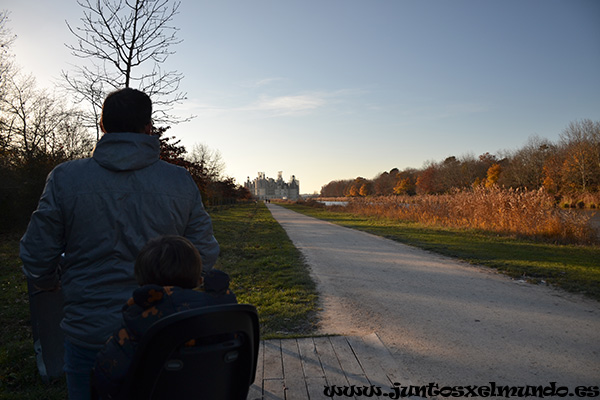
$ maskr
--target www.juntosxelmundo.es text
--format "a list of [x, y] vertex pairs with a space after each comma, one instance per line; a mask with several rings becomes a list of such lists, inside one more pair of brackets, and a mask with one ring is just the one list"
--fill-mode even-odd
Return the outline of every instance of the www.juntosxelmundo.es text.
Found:
[[376, 396], [394, 399], [406, 398], [412, 396], [428, 398], [436, 396], [457, 398], [464, 397], [499, 398], [516, 398], [527, 397], [531, 398], [568, 397], [591, 398], [600, 397], [600, 386], [578, 386], [572, 389], [565, 386], [559, 386], [555, 381], [543, 386], [536, 386], [532, 385], [518, 386], [499, 385], [493, 381], [486, 385], [441, 386], [435, 382], [420, 386], [414, 385], [404, 386], [399, 383], [394, 383], [393, 387], [385, 388], [373, 385], [369, 386], [339, 386], [333, 385], [324, 387], [324, 395], [331, 398], [338, 397], [350, 397], [359, 396], [372, 397]]

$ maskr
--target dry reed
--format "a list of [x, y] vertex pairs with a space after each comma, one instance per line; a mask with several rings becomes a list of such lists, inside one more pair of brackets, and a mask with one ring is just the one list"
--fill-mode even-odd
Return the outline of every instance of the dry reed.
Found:
[[442, 195], [401, 196], [352, 199], [344, 211], [364, 215], [418, 222], [423, 224], [457, 228], [475, 229], [494, 232], [499, 234], [531, 238], [560, 243], [590, 244], [598, 241], [597, 232], [590, 226], [590, 215], [568, 210], [562, 210], [556, 207], [554, 198], [542, 189], [534, 191], [511, 189], [477, 187], [471, 190], [464, 190]]

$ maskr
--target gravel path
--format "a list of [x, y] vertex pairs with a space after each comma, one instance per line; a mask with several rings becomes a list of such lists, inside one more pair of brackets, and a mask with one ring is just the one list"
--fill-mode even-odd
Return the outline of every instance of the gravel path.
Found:
[[362, 232], [342, 227], [293, 212], [273, 204], [268, 204], [270, 211], [305, 257], [320, 292], [323, 303], [321, 333], [363, 335], [376, 332], [400, 364], [406, 367], [414, 384], [423, 385], [433, 382], [443, 385], [485, 385], [492, 381], [504, 385], [545, 385], [554, 381], [573, 390], [577, 385], [600, 386], [600, 303], [545, 286], [529, 284], [511, 279], [490, 269], [474, 266]]

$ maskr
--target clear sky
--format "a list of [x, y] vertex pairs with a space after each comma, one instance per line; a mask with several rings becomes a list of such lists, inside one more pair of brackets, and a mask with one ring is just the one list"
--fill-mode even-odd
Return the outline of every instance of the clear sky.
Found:
[[[164, 67], [184, 73], [182, 87], [189, 99], [179, 107], [179, 112], [198, 116], [192, 121], [170, 129], [189, 148], [198, 142], [220, 151], [226, 166], [226, 173], [240, 183], [262, 171], [275, 179], [279, 170], [287, 181], [294, 174], [300, 181], [301, 193], [312, 193], [334, 179], [370, 178], [393, 168], [421, 168], [427, 160], [440, 161], [447, 157], [519, 149], [532, 134], [555, 141], [570, 122], [585, 118], [600, 120], [600, 1], [592, 0], [265, 0], [185, 0], [175, 21], [182, 41]], [[21, 66], [38, 78], [39, 85], [48, 87], [78, 60], [69, 54], [63, 43], [75, 43], [64, 22], [78, 25], [82, 12], [76, 1], [3, 0], [0, 8], [11, 11], [11, 29], [19, 36], [13, 49]]]

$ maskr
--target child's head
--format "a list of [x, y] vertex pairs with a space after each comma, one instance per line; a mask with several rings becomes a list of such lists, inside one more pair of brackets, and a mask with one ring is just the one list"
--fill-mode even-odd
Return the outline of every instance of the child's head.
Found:
[[193, 288], [198, 286], [202, 271], [202, 264], [201, 257], [198, 251], [188, 239], [180, 236], [163, 236], [151, 240], [142, 248], [136, 260], [134, 270], [136, 278], [140, 285], [153, 284], [164, 286], [178, 286], [184, 288]]

